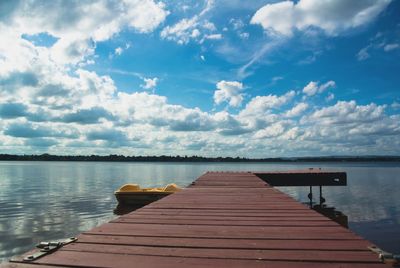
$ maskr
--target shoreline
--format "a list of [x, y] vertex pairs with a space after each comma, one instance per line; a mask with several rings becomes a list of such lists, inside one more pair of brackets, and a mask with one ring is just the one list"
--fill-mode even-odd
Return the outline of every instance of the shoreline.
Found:
[[351, 163], [358, 162], [400, 162], [400, 156], [331, 156], [309, 157], [288, 157], [266, 158], [254, 158], [232, 157], [213, 157], [191, 156], [135, 156], [113, 155], [52, 155], [48, 154], [34, 155], [20, 155], [0, 154], [0, 161], [44, 161], [83, 162], [153, 162], [194, 163], [198, 162], [199, 163], [298, 163], [321, 162], [347, 162]]

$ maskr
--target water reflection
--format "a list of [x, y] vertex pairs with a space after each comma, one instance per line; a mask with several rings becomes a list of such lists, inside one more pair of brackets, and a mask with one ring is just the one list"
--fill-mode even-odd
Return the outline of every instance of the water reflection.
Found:
[[[0, 261], [6, 260], [13, 256], [32, 249], [39, 241], [54, 240], [74, 236], [93, 227], [117, 217], [114, 213], [117, 203], [112, 193], [122, 185], [128, 183], [137, 183], [144, 187], [159, 187], [172, 182], [184, 187], [206, 171], [266, 171], [299, 169], [317, 167], [346, 171], [348, 175], [348, 186], [324, 187], [324, 196], [329, 204], [349, 216], [349, 228], [359, 234], [374, 242], [385, 250], [400, 254], [400, 201], [399, 197], [400, 181], [400, 165], [361, 163], [352, 164], [340, 163], [335, 164], [323, 163], [270, 164], [262, 163], [141, 163], [97, 163], [75, 162], [0, 162]], [[302, 202], [307, 202], [308, 187], [280, 187], [280, 189]], [[121, 210], [117, 209], [115, 213], [119, 216]]]
[[311, 207], [313, 208], [312, 209], [325, 216], [334, 221], [342, 226], [346, 228], [348, 228], [348, 216], [343, 213], [335, 208], [324, 205], [315, 205]]
[[135, 206], [131, 205], [124, 205], [118, 204], [113, 211], [115, 215], [117, 215], [119, 216], [127, 214], [136, 210], [146, 205], [139, 205]]

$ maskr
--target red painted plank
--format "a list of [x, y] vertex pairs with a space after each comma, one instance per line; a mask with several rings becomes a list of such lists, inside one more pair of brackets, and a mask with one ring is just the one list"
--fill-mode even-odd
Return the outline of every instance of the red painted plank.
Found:
[[323, 217], [318, 217], [296, 216], [291, 217], [287, 216], [280, 216], [276, 217], [266, 216], [253, 217], [247, 216], [248, 217], [228, 216], [222, 217], [219, 215], [208, 215], [210, 216], [203, 215], [199, 216], [199, 215], [194, 216], [188, 215], [160, 215], [132, 213], [119, 217], [119, 219], [135, 219], [164, 220], [203, 220], [224, 221], [240, 221], [245, 222], [269, 221], [292, 222], [319, 222], [324, 223], [333, 222], [329, 218]]
[[46, 268], [67, 267], [71, 267], [69, 266], [58, 266], [40, 265], [35, 264], [19, 263], [2, 263], [4, 264], [0, 264], [0, 268]]
[[249, 195], [237, 196], [223, 196], [207, 195], [201, 194], [203, 195], [198, 195], [192, 194], [192, 196], [180, 196], [175, 194], [167, 197], [163, 198], [163, 202], [189, 202], [193, 201], [212, 202], [243, 202], [243, 199], [246, 198], [246, 202], [262, 202], [267, 204], [276, 203], [293, 203], [293, 199], [289, 197], [275, 195], [277, 196], [253, 196]]
[[188, 258], [192, 257], [199, 258], [228, 259], [263, 260], [290, 261], [309, 261], [332, 262], [351, 262], [374, 263], [379, 263], [379, 259], [367, 251], [333, 251], [315, 250], [311, 251], [303, 250], [261, 250], [233, 249], [220, 249], [216, 248], [212, 249], [206, 248], [179, 248], [159, 247], [129, 246], [113, 245], [111, 248], [109, 245], [95, 244], [75, 243], [66, 246], [61, 249], [63, 251], [72, 251], [87, 252], [119, 254], [142, 255], [152, 256], [181, 257]]
[[135, 214], [139, 215], [173, 215], [208, 216], [217, 215], [222, 217], [226, 216], [245, 217], [281, 217], [285, 216], [287, 217], [306, 216], [304, 217], [324, 218], [324, 216], [316, 214], [311, 212], [294, 210], [254, 210], [250, 211], [246, 210], [244, 211], [239, 209], [235, 211], [236, 210], [220, 210], [198, 209], [194, 210], [186, 209], [146, 209], [144, 210], [136, 211]]
[[78, 243], [114, 244], [119, 245], [139, 245], [150, 246], [173, 247], [207, 248], [225, 248], [248, 249], [289, 249], [296, 250], [300, 249], [307, 250], [348, 250], [365, 251], [372, 244], [364, 240], [298, 240], [288, 239], [284, 240], [264, 239], [239, 239], [205, 238], [194, 238], [156, 237], [134, 236], [91, 235], [87, 234], [81, 234], [78, 238]]
[[188, 237], [211, 238], [243, 238], [280, 239], [348, 239], [352, 240], [362, 239], [345, 229], [340, 227], [278, 227], [272, 226], [266, 227], [250, 226], [252, 227], [240, 226], [202, 226], [188, 225], [184, 227], [177, 225], [147, 224], [136, 224], [133, 226], [126, 224], [112, 223], [108, 223], [84, 233], [91, 234], [96, 234], [142, 236], [159, 236]]
[[[153, 256], [129, 255], [117, 254], [95, 253], [68, 251], [61, 251], [50, 255], [45, 258], [39, 259], [38, 263], [45, 264], [67, 265], [83, 267], [104, 267], [123, 268], [135, 266], [138, 267], [163, 267], [167, 268], [188, 267], [228, 267], [232, 268], [241, 267], [260, 267], [283, 268], [292, 268], [296, 267], [300, 268], [317, 267], [321, 267], [321, 263], [315, 262], [279, 262], [271, 261], [249, 260], [218, 259], [204, 258], [189, 258], [173, 257]], [[373, 264], [363, 263], [359, 264], [353, 263], [323, 263], [323, 267], [332, 268], [363, 267], [368, 268], [383, 267], [379, 264]]]
[[198, 225], [221, 226], [279, 226], [284, 226], [307, 227], [326, 227], [333, 226], [337, 228], [338, 224], [332, 221], [294, 221], [259, 221], [240, 221], [236, 220], [232, 221], [222, 220], [216, 220], [198, 219], [194, 220], [176, 219], [148, 219], [144, 217], [142, 218], [134, 218], [136, 219], [128, 218], [121, 218], [111, 221], [113, 223], [138, 224], [162, 224], [185, 225]]
[[170, 204], [159, 203], [155, 204], [148, 205], [148, 208], [157, 209], [212, 209], [216, 210], [235, 209], [249, 210], [253, 211], [256, 210], [260, 211], [265, 210], [291, 210], [304, 211], [308, 211], [309, 209], [302, 206], [294, 206], [296, 205], [291, 206], [279, 205], [280, 204], [274, 205], [261, 205], [255, 206], [251, 204], [246, 205], [242, 204], [200, 204], [202, 203], [196, 204], [180, 204], [172, 203]]

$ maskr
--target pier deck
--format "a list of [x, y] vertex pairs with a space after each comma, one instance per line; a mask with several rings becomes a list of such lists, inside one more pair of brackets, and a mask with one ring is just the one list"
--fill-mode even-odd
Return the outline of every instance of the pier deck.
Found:
[[1, 267], [37, 268], [59, 266], [92, 267], [251, 267], [386, 267], [379, 260], [377, 254], [372, 252], [367, 248], [371, 243], [300, 203], [266, 183], [268, 179], [267, 173], [263, 173], [263, 181], [253, 173], [209, 172], [197, 179], [190, 187], [79, 235], [76, 242], [69, 244], [50, 254], [29, 263], [22, 261], [23, 256], [15, 262], [2, 265]]

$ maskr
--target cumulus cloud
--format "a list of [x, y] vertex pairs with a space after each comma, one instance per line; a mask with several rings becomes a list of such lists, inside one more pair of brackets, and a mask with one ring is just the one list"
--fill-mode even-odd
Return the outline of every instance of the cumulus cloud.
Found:
[[285, 127], [283, 123], [279, 122], [272, 124], [272, 125], [265, 128], [256, 132], [254, 136], [254, 137], [259, 139], [262, 138], [267, 138], [276, 137], [284, 133], [285, 129]]
[[177, 105], [170, 105], [166, 97], [144, 92], [131, 94], [123, 93], [118, 93], [118, 97], [109, 101], [109, 107], [114, 115], [118, 116], [119, 120], [123, 123], [128, 124], [134, 122], [142, 124], [147, 124], [158, 128], [163, 127], [176, 131], [204, 131], [214, 129], [214, 125], [212, 121], [211, 117], [208, 113], [204, 112], [197, 108], [192, 109]]
[[273, 95], [261, 96], [257, 96], [250, 100], [246, 105], [246, 106], [240, 113], [241, 116], [262, 116], [270, 112], [274, 109], [276, 109], [288, 103], [296, 95], [295, 91], [290, 91], [285, 94], [281, 96]]
[[235, 81], [227, 81], [223, 80], [219, 82], [218, 81], [217, 85], [217, 89], [214, 93], [214, 101], [216, 104], [220, 104], [224, 102], [228, 102], [229, 106], [236, 107], [240, 106], [243, 100], [243, 95], [241, 92], [243, 89], [243, 85], [241, 82]]
[[318, 120], [319, 124], [329, 125], [347, 123], [366, 123], [376, 121], [382, 119], [384, 116], [384, 112], [385, 106], [375, 105], [377, 104], [373, 103], [366, 105], [357, 105], [355, 101], [338, 101], [335, 105], [323, 108], [314, 112], [308, 118], [312, 120]]
[[57, 38], [57, 40], [50, 51], [52, 59], [58, 62], [75, 64], [82, 61], [86, 57], [93, 54], [95, 46], [95, 42], [107, 40], [119, 32], [124, 28], [130, 28], [141, 33], [147, 33], [152, 31], [161, 24], [169, 13], [162, 2], [157, 3], [151, 0], [147, 0], [141, 1], [136, 0], [132, 1], [86, 1], [82, 2], [76, 1], [35, 1], [15, 1], [19, 3], [12, 5], [6, 5], [7, 11], [11, 13], [7, 16], [0, 17], [0, 21], [9, 25], [17, 35], [26, 34], [32, 35], [46, 33]]
[[[377, 154], [381, 154], [383, 149], [386, 152], [390, 151], [394, 152], [398, 150], [399, 143], [396, 137], [400, 132], [399, 115], [394, 115], [390, 116], [384, 113], [386, 106], [373, 103], [366, 105], [359, 105], [354, 101], [339, 101], [334, 105], [319, 109], [310, 114], [303, 117], [299, 122], [303, 132], [297, 139], [304, 144], [308, 144], [314, 146], [319, 143], [320, 148], [327, 152], [329, 151], [338, 153], [355, 154], [364, 154], [373, 151]], [[393, 140], [389, 143], [397, 149], [390, 149], [387, 143], [390, 140]]]
[[251, 24], [259, 24], [269, 33], [287, 36], [291, 36], [294, 30], [304, 31], [312, 28], [316, 28], [320, 29], [329, 35], [336, 35], [344, 31], [362, 26], [370, 22], [385, 9], [391, 0], [350, 1], [344, 0], [331, 1], [327, 0], [301, 0], [296, 3], [291, 1], [284, 1], [265, 5], [256, 12], [251, 19]]
[[330, 88], [332, 88], [336, 86], [336, 83], [333, 81], [331, 80], [323, 84], [319, 85], [319, 82], [312, 81], [307, 84], [303, 89], [302, 91], [305, 95], [309, 96], [313, 96], [317, 94], [319, 94], [325, 91]]
[[309, 106], [307, 103], [299, 103], [291, 109], [286, 112], [285, 115], [285, 116], [290, 117], [294, 117], [299, 116], [303, 114], [303, 112], [307, 110]]

